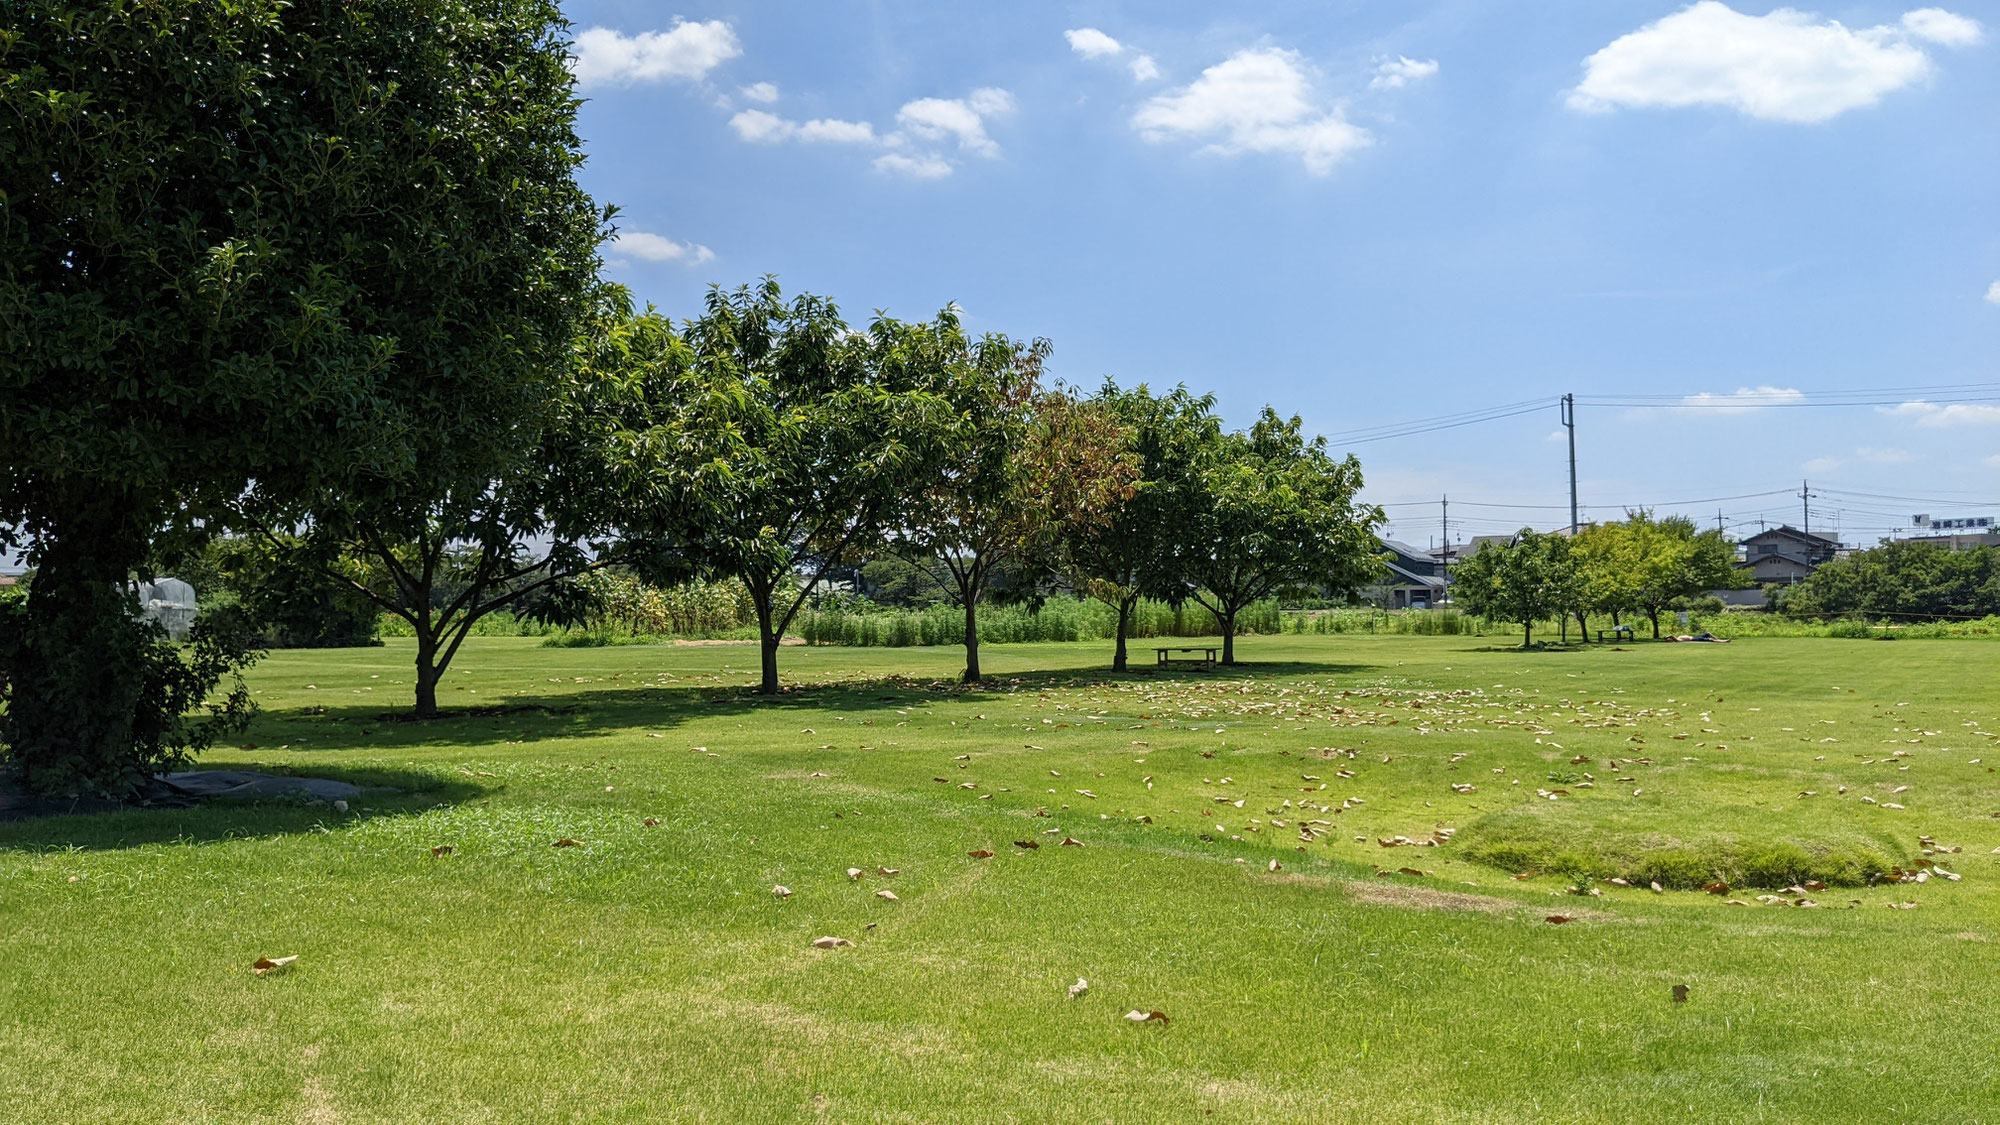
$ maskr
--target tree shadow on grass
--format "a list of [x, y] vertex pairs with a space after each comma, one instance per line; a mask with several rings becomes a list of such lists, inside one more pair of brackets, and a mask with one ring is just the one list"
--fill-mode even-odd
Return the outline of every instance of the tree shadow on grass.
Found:
[[996, 674], [970, 686], [952, 677], [874, 676], [788, 682], [780, 694], [769, 697], [739, 685], [640, 685], [513, 697], [505, 704], [455, 711], [422, 721], [406, 712], [385, 712], [376, 706], [358, 705], [264, 712], [236, 743], [238, 750], [280, 749], [293, 753], [337, 755], [364, 747], [372, 751], [427, 748], [491, 749], [503, 746], [531, 746], [550, 739], [577, 740], [613, 735], [637, 729], [668, 730], [698, 719], [763, 713], [834, 710], [863, 717], [949, 702], [976, 704], [982, 700], [1055, 691], [1132, 688], [1154, 693], [1183, 683], [1192, 687], [1298, 677], [1356, 676], [1385, 670], [1377, 664], [1274, 660], [1205, 670], [1138, 668], [1122, 674], [1103, 667]]
[[186, 808], [130, 807], [114, 811], [52, 816], [0, 822], [0, 851], [114, 850], [173, 843], [205, 843], [340, 830], [367, 817], [414, 816], [442, 805], [463, 803], [491, 791], [465, 779], [414, 770], [372, 766], [297, 769], [290, 764], [230, 763], [228, 768], [285, 776], [308, 776], [349, 782], [364, 789], [344, 814], [325, 802], [285, 799], [211, 799]]

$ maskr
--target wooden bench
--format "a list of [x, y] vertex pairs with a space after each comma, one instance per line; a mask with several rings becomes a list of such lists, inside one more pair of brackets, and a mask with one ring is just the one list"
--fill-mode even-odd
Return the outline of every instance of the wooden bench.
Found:
[[[1634, 626], [1621, 624], [1613, 627], [1611, 631], [1614, 642], [1621, 639], [1629, 641], [1635, 638]], [[1599, 629], [1598, 634], [1598, 639], [1601, 644], [1604, 640], [1605, 630]]]
[[[1156, 651], [1156, 667], [1166, 668], [1176, 663], [1185, 663], [1198, 665], [1205, 668], [1211, 668], [1216, 664], [1218, 649], [1214, 647], [1187, 647], [1181, 648], [1159, 647]], [[1174, 656], [1169, 654], [1203, 654], [1199, 656], [1190, 655]]]

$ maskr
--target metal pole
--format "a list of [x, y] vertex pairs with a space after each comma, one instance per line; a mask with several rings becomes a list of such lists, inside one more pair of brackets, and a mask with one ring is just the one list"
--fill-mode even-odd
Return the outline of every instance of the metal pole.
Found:
[[1802, 479], [1802, 485], [1800, 494], [1802, 509], [1802, 531], [1810, 533], [1809, 493], [1807, 480]]
[[1576, 466], [1574, 394], [1565, 394], [1562, 399], [1562, 423], [1568, 430], [1570, 497], [1571, 518], [1569, 528], [1572, 537], [1577, 533], [1579, 524]]

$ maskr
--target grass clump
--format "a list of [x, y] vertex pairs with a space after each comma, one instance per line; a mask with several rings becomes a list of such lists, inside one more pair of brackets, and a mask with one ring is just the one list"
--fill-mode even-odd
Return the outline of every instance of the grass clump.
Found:
[[1905, 863], [1892, 846], [1870, 839], [1775, 837], [1719, 832], [1690, 839], [1652, 830], [1621, 830], [1620, 826], [1584, 823], [1581, 817], [1553, 817], [1533, 807], [1490, 815], [1472, 824], [1459, 838], [1464, 859], [1510, 872], [1537, 872], [1577, 880], [1607, 881], [1618, 877], [1640, 886], [1657, 883], [1664, 889], [1691, 890], [1717, 881], [1736, 887], [1779, 889], [1817, 880], [1831, 886], [1856, 887]]

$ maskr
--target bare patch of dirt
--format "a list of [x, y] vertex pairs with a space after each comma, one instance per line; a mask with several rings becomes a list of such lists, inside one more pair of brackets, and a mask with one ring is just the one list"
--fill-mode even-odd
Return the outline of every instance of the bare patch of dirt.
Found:
[[1523, 909], [1523, 904], [1510, 900], [1491, 896], [1399, 883], [1356, 881], [1343, 884], [1349, 895], [1358, 901], [1374, 905], [1427, 909], [1464, 910], [1492, 914], [1510, 913]]

